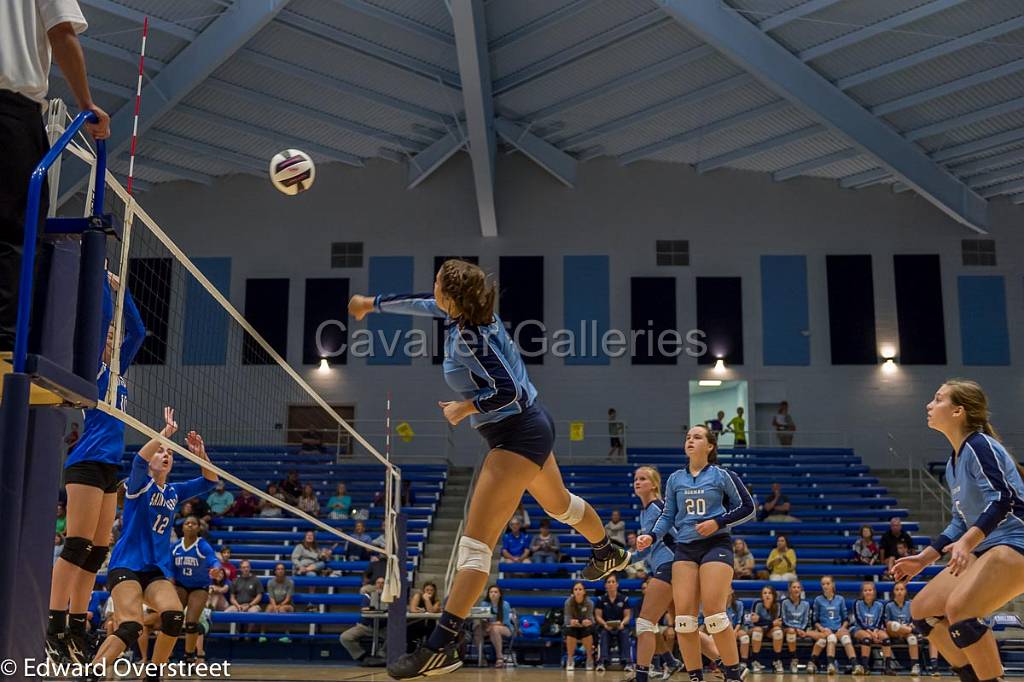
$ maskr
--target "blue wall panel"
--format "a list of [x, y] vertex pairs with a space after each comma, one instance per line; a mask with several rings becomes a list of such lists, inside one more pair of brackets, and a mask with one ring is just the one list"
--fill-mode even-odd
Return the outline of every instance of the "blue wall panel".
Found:
[[761, 259], [763, 349], [763, 365], [805, 366], [810, 364], [810, 339], [806, 333], [809, 329], [809, 313], [807, 275], [807, 261], [805, 256], [775, 256], [763, 255]]
[[[224, 365], [226, 361], [229, 323], [229, 315], [201, 284], [189, 276], [186, 289], [182, 355], [182, 365]], [[230, 300], [231, 257], [192, 258], [197, 268], [205, 275], [221, 294]]]
[[1010, 348], [1006, 304], [1005, 284], [1003, 276], [958, 276], [958, 287], [962, 356], [963, 365], [978, 365], [1001, 366], [1010, 365]]
[[[408, 334], [412, 327], [412, 319], [408, 316], [382, 314], [368, 317], [368, 327], [373, 336], [373, 354], [366, 359], [369, 365], [411, 365], [411, 358], [404, 352], [404, 348], [409, 339]], [[414, 258], [410, 256], [374, 256], [369, 258], [369, 291], [375, 293], [413, 293]]]
[[609, 365], [609, 359], [600, 343], [610, 324], [610, 289], [609, 276], [610, 262], [608, 256], [564, 256], [563, 269], [564, 327], [573, 333], [573, 352], [565, 360], [565, 365]]

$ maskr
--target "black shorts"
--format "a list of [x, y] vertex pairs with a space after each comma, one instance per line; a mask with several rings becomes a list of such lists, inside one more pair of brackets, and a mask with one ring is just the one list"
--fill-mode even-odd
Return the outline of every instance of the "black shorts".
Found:
[[678, 562], [682, 561], [695, 563], [699, 565], [715, 562], [723, 563], [733, 566], [734, 553], [732, 547], [732, 542], [730, 534], [721, 534], [687, 543], [676, 542], [674, 560]]
[[652, 575], [653, 578], [671, 585], [672, 581], [672, 566], [674, 562], [670, 561], [662, 564], [656, 568]]
[[499, 421], [481, 425], [478, 430], [488, 444], [490, 449], [503, 449], [520, 455], [542, 468], [553, 450], [555, 435], [555, 426], [552, 418], [546, 409], [536, 401], [521, 413], [507, 417]]
[[112, 591], [116, 586], [124, 582], [131, 581], [138, 582], [141, 586], [143, 592], [153, 583], [163, 580], [170, 581], [159, 569], [155, 569], [140, 571], [135, 571], [125, 568], [114, 568], [109, 571], [106, 582], [106, 587], [108, 591]]
[[593, 627], [575, 626], [567, 626], [563, 628], [564, 634], [568, 637], [573, 637], [577, 639], [582, 639], [588, 636], [593, 636]]
[[83, 461], [64, 468], [64, 484], [79, 484], [99, 488], [106, 494], [116, 493], [121, 480], [120, 473], [120, 465], [94, 461]]
[[622, 448], [622, 443], [620, 437], [610, 437], [610, 447], [615, 448]]

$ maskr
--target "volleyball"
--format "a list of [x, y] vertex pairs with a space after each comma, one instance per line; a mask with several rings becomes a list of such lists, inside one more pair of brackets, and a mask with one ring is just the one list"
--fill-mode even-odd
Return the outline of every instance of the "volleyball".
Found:
[[269, 168], [270, 178], [275, 188], [287, 195], [295, 195], [309, 189], [313, 184], [315, 177], [315, 166], [310, 156], [301, 150], [293, 149], [287, 149], [276, 154], [271, 161]]

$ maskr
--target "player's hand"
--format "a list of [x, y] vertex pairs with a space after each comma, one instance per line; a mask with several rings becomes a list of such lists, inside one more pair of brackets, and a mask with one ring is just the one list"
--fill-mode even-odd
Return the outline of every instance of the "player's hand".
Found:
[[110, 116], [101, 108], [94, 104], [86, 108], [94, 113], [99, 119], [97, 123], [86, 122], [84, 126], [91, 136], [96, 140], [104, 140], [110, 138]]
[[947, 546], [943, 551], [950, 554], [948, 565], [951, 575], [956, 576], [960, 575], [969, 565], [974, 556], [972, 555], [973, 547], [969, 543], [965, 542], [966, 538], [962, 538]]
[[177, 432], [178, 426], [177, 422], [174, 419], [174, 408], [167, 406], [164, 410], [165, 425], [161, 432], [164, 437], [168, 438]]
[[209, 458], [205, 450], [205, 445], [202, 437], [194, 431], [190, 431], [186, 437], [186, 441], [188, 448], [192, 453], [201, 458], [208, 461]]
[[439, 401], [438, 406], [442, 409], [445, 419], [453, 426], [457, 425], [464, 419], [476, 411], [475, 407], [471, 401]]
[[924, 558], [923, 553], [919, 553], [908, 557], [903, 557], [895, 562], [891, 571], [896, 581], [908, 581], [920, 573], [930, 562]]
[[702, 536], [706, 537], [711, 535], [719, 530], [719, 526], [718, 522], [712, 519], [709, 519], [698, 524], [695, 528], [696, 532]]
[[348, 306], [348, 313], [359, 322], [374, 310], [374, 298], [361, 295], [355, 295], [351, 297]]
[[650, 547], [653, 543], [653, 537], [648, 534], [644, 534], [637, 537], [636, 541], [636, 545], [637, 549], [641, 551], [645, 550]]
[[107, 279], [112, 291], [117, 293], [120, 283], [120, 278], [113, 273], [108, 271], [107, 274]]

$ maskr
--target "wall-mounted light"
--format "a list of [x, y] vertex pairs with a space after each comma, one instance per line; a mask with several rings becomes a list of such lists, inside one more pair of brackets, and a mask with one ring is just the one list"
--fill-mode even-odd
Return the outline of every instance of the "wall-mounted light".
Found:
[[327, 358], [321, 358], [318, 369], [318, 372], [325, 373], [330, 371], [330, 366]]
[[723, 382], [720, 380], [699, 380], [698, 385], [702, 387], [717, 387], [721, 386]]
[[725, 372], [726, 370], [724, 359], [718, 358], [714, 364], [713, 371], [720, 374]]
[[887, 343], [880, 346], [879, 351], [880, 356], [884, 359], [894, 359], [896, 356], [896, 347], [892, 344]]
[[898, 368], [894, 358], [891, 357], [884, 360], [881, 368], [883, 372], [887, 374], [891, 374], [897, 372]]

